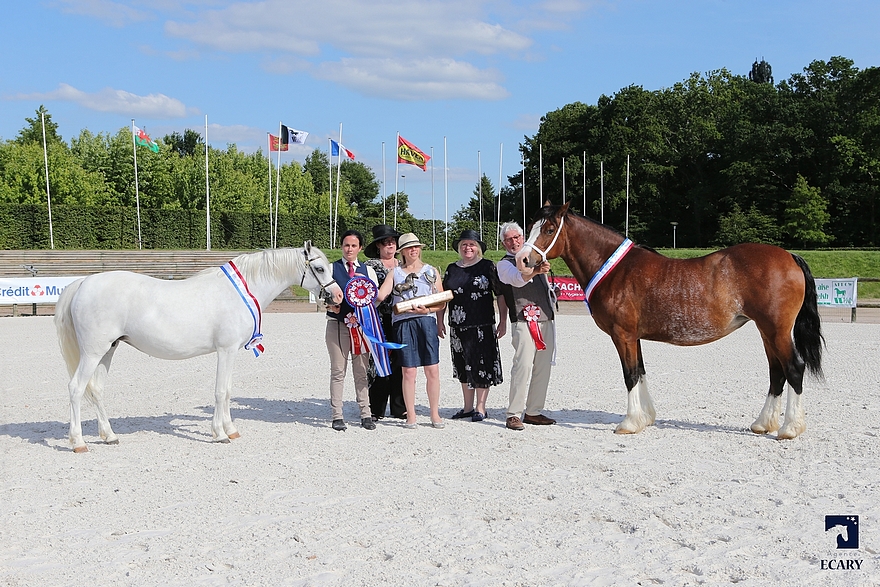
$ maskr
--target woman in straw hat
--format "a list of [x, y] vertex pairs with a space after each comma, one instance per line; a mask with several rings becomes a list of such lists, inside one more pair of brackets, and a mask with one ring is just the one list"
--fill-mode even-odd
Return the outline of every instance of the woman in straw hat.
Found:
[[[501, 290], [495, 263], [482, 257], [486, 246], [476, 231], [467, 228], [453, 244], [453, 248], [459, 252], [460, 259], [448, 266], [443, 278], [443, 286], [454, 294], [448, 305], [448, 314], [450, 333], [450, 345], [453, 367], [453, 375], [461, 384], [464, 406], [452, 419], [470, 418], [473, 422], [483, 421], [487, 416], [486, 403], [490, 386], [502, 384], [503, 378], [497, 338], [504, 335], [507, 326], [503, 321], [495, 331], [495, 311], [493, 300], [497, 302], [500, 315], [504, 316], [507, 309]], [[445, 337], [444, 310], [440, 314], [438, 325], [440, 338]]]
[[[444, 424], [439, 414], [440, 381], [439, 376], [439, 345], [437, 307], [428, 308], [422, 305], [417, 305], [406, 311], [392, 316], [394, 340], [407, 346], [397, 351], [403, 374], [403, 393], [407, 415], [405, 427], [416, 428], [415, 395], [415, 386], [418, 367], [422, 366], [427, 380], [426, 388], [430, 409], [432, 427], [443, 428]], [[421, 250], [425, 245], [412, 233], [406, 233], [398, 238], [398, 245], [401, 256], [401, 265], [393, 270], [382, 284], [378, 296], [380, 302], [393, 294], [393, 304], [444, 290], [435, 268], [422, 262]]]

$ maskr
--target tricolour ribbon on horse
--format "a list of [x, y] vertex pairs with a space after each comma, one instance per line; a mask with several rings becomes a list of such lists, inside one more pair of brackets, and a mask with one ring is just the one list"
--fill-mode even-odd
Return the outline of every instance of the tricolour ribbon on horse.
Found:
[[592, 312], [589, 301], [594, 290], [608, 274], [623, 258], [633, 247], [634, 243], [630, 239], [626, 238], [593, 276], [584, 291], [584, 300], [590, 316]]
[[[378, 290], [377, 285], [367, 277], [357, 275], [349, 280], [344, 289], [344, 294], [347, 302], [355, 311], [357, 321], [363, 334], [363, 339], [373, 357], [377, 375], [382, 378], [391, 375], [391, 368], [388, 350], [402, 348], [407, 345], [397, 343], [387, 342], [374, 303]], [[350, 333], [354, 330], [350, 326]]]
[[249, 290], [246, 281], [232, 261], [229, 261], [220, 268], [227, 277], [239, 295], [252, 316], [254, 323], [254, 327], [252, 337], [244, 346], [245, 350], [250, 350], [254, 352], [256, 358], [265, 350], [261, 343], [263, 336], [260, 331], [261, 327], [261, 311], [259, 303]]

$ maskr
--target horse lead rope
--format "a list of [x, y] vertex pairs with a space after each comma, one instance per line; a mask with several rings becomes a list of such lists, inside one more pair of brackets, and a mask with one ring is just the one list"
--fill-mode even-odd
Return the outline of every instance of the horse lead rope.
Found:
[[260, 332], [261, 326], [261, 311], [259, 303], [249, 290], [246, 281], [232, 261], [229, 261], [220, 268], [229, 280], [249, 311], [254, 321], [254, 327], [252, 338], [243, 346], [247, 350], [252, 350], [256, 358], [265, 350], [261, 343], [263, 336]]
[[591, 316], [592, 312], [589, 302], [592, 292], [607, 275], [623, 258], [632, 248], [635, 244], [630, 239], [626, 238], [593, 276], [584, 291], [584, 301]]

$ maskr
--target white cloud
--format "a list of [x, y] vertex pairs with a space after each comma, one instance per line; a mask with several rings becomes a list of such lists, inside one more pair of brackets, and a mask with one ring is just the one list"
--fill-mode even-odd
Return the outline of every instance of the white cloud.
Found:
[[181, 101], [162, 94], [150, 94], [146, 96], [141, 96], [122, 90], [106, 88], [94, 93], [88, 93], [61, 82], [56, 90], [44, 93], [24, 94], [16, 95], [14, 99], [33, 100], [53, 100], [73, 102], [90, 109], [102, 112], [110, 112], [130, 116], [136, 116], [160, 119], [179, 118], [198, 113], [198, 109], [186, 107]]
[[112, 26], [121, 27], [134, 23], [151, 19], [152, 17], [149, 13], [109, 0], [58, 0], [64, 12], [94, 17]]
[[338, 62], [322, 64], [315, 73], [316, 77], [340, 84], [367, 95], [382, 97], [392, 95], [395, 99], [412, 100], [433, 99], [437, 100], [456, 99], [499, 100], [508, 97], [508, 92], [498, 82], [501, 76], [494, 72], [478, 69], [471, 64], [450, 59], [419, 59], [409, 60], [381, 59], [360, 59], [346, 58]]
[[263, 50], [278, 50], [304, 55], [317, 55], [322, 48], [344, 51], [356, 56], [386, 56], [424, 54], [436, 56], [461, 55], [471, 52], [484, 55], [510, 51], [522, 51], [532, 43], [529, 39], [499, 25], [480, 20], [476, 15], [480, 2], [433, 2], [425, 0], [404, 3], [384, 1], [328, 0], [305, 2], [290, 2], [286, 0], [266, 0], [254, 3], [238, 2], [223, 9], [203, 12], [192, 22], [170, 21], [164, 26], [167, 34], [224, 51], [239, 52]]
[[238, 2], [221, 9], [200, 12], [193, 21], [168, 21], [164, 27], [167, 34], [220, 52], [264, 52], [263, 69], [282, 74], [304, 71], [320, 79], [329, 80], [371, 96], [411, 99], [462, 99], [496, 100], [508, 96], [497, 71], [477, 65], [477, 61], [495, 55], [507, 56], [525, 52], [533, 44], [530, 39], [485, 18], [480, 0], [439, 2], [420, 0], [405, 3], [384, 1], [333, 0], [297, 2], [282, 0], [266, 0], [252, 3]]

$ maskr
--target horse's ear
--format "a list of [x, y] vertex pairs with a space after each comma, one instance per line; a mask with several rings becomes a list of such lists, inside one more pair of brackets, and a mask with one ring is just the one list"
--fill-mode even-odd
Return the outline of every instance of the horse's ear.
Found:
[[571, 203], [571, 200], [570, 200], [564, 204], [559, 210], [559, 215], [560, 217], [565, 215], [568, 211]]
[[549, 199], [545, 201], [543, 205], [545, 207], [547, 207], [552, 205]]
[[310, 240], [306, 240], [305, 242], [304, 240], [304, 249], [306, 253], [310, 253], [312, 247], [312, 243]]

